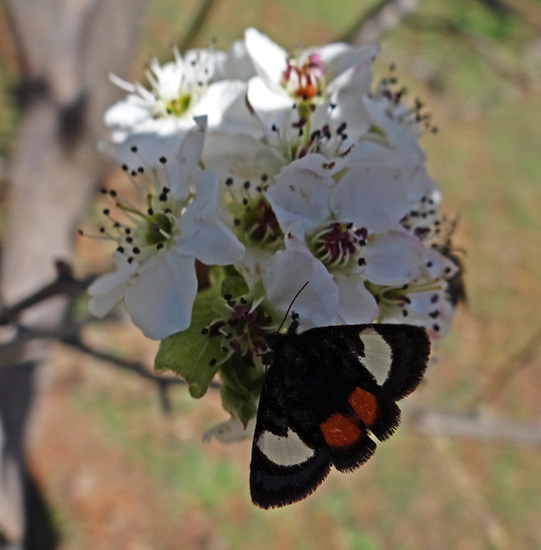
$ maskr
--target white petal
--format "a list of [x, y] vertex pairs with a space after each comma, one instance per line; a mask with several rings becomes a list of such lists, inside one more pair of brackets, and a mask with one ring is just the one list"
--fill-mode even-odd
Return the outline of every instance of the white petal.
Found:
[[385, 99], [374, 99], [364, 95], [362, 100], [369, 115], [374, 125], [384, 132], [386, 138], [390, 146], [396, 149], [406, 149], [416, 154], [419, 158], [424, 159], [425, 156], [418, 144], [420, 133], [419, 124], [409, 124], [401, 123], [391, 117], [387, 112], [389, 105], [389, 101]]
[[178, 98], [183, 87], [182, 84], [185, 77], [187, 81], [188, 79], [186, 74], [185, 74], [182, 66], [175, 62], [169, 62], [160, 67], [157, 63], [153, 65], [153, 71], [157, 77], [159, 89], [159, 96], [165, 100], [173, 101]]
[[253, 288], [256, 284], [260, 283], [261, 277], [262, 266], [264, 266], [273, 254], [271, 250], [257, 246], [251, 246], [247, 245], [242, 259], [234, 265], [244, 279], [249, 288]]
[[[174, 197], [179, 198], [186, 198], [188, 191], [184, 190], [180, 194], [179, 173], [179, 167], [175, 167], [177, 153], [187, 131], [178, 131], [177, 127], [174, 133], [166, 134], [159, 134], [155, 132], [142, 132], [132, 133], [120, 143], [109, 145], [107, 149], [118, 164], [128, 166], [131, 170], [135, 170], [140, 166], [144, 167], [147, 172], [153, 168], [159, 167], [159, 172], [164, 176], [166, 170], [169, 174], [169, 181], [162, 184], [173, 189]], [[168, 161], [164, 168], [159, 159], [164, 156]], [[137, 149], [135, 154], [132, 149], [135, 145]]]
[[[329, 83], [327, 89], [329, 93], [345, 87], [354, 85], [356, 90], [359, 95], [363, 95], [369, 91], [371, 80], [371, 68], [376, 56], [381, 48], [376, 45], [368, 45], [358, 49], [354, 49], [346, 45], [346, 48], [339, 44], [331, 44], [321, 49], [321, 53], [325, 66], [325, 74], [326, 78]], [[331, 46], [335, 46], [332, 50]]]
[[130, 93], [134, 93], [136, 89], [133, 83], [127, 81], [118, 76], [113, 73], [109, 73], [109, 80], [114, 84], [123, 90], [128, 92]]
[[330, 113], [331, 120], [330, 124], [335, 133], [338, 126], [344, 122], [347, 124], [345, 131], [348, 137], [353, 143], [357, 143], [368, 131], [371, 123], [359, 96], [358, 91], [354, 88], [351, 87], [340, 90], [331, 96], [331, 102], [337, 106]]
[[204, 143], [207, 125], [207, 121], [206, 117], [194, 117], [195, 126], [185, 136], [180, 145], [177, 156], [176, 158], [182, 167], [182, 172], [185, 178], [186, 177], [193, 172], [199, 163]]
[[[398, 324], [406, 322], [410, 324], [425, 327], [431, 340], [436, 341], [445, 336], [449, 331], [451, 327], [451, 322], [454, 315], [454, 308], [445, 295], [446, 289], [445, 281], [442, 281], [442, 288], [436, 292], [432, 291], [426, 292], [409, 294], [411, 301], [407, 309], [408, 313], [407, 317], [404, 317], [400, 308], [393, 308], [387, 311], [382, 311], [381, 322]], [[437, 310], [439, 312], [436, 318], [429, 314]], [[436, 293], [439, 297], [436, 303], [432, 302]]]
[[180, 231], [180, 236], [177, 240], [177, 249], [183, 254], [195, 257], [207, 265], [224, 265], [237, 262], [243, 257], [244, 247], [234, 234], [218, 216], [219, 177], [217, 173], [211, 170], [205, 170], [198, 173], [197, 191], [194, 201], [187, 206], [178, 223]]
[[[116, 161], [120, 164], [125, 164], [131, 169], [144, 168], [146, 173], [152, 172], [161, 185], [169, 188], [174, 198], [184, 200], [188, 198], [191, 192], [192, 174], [198, 165], [203, 144], [205, 132], [204, 121], [194, 119], [190, 123], [190, 127], [183, 131], [177, 130], [173, 134], [163, 135], [155, 133], [133, 133], [123, 142], [108, 147]], [[159, 160], [164, 157], [168, 161], [164, 164]], [[136, 153], [131, 149], [136, 146]]]
[[175, 47], [175, 57], [183, 59], [187, 72], [195, 73], [198, 79], [202, 76], [204, 81], [210, 80], [214, 82], [225, 78], [222, 68], [226, 59], [226, 53], [213, 49], [192, 49], [186, 50], [182, 57], [179, 51]]
[[257, 72], [264, 79], [266, 84], [272, 89], [280, 88], [279, 83], [285, 70], [288, 56], [288, 52], [272, 41], [269, 37], [253, 28], [248, 28], [245, 32], [245, 44]]
[[343, 154], [329, 159], [318, 153], [311, 153], [306, 155], [299, 159], [293, 161], [282, 169], [282, 173], [286, 173], [300, 169], [309, 170], [322, 177], [331, 177], [345, 168], [349, 162], [350, 155], [353, 148], [353, 146], [346, 150]]
[[299, 314], [300, 326], [304, 329], [316, 326], [332, 325], [337, 321], [338, 291], [336, 285], [324, 265], [306, 250], [282, 250], [275, 253], [263, 268], [261, 275], [269, 303], [278, 311], [285, 314], [293, 299], [306, 282], [309, 282], [296, 299], [293, 305], [292, 310]]
[[283, 110], [289, 110], [294, 105], [294, 101], [281, 86], [275, 85], [269, 86], [269, 82], [260, 76], [256, 76], [249, 80], [247, 96], [248, 102], [256, 111], [268, 111], [273, 112]]
[[184, 330], [190, 325], [192, 309], [197, 290], [197, 281], [193, 257], [189, 257], [178, 254], [174, 248], [170, 250], [157, 252], [142, 264], [137, 275], [131, 279], [129, 286], [125, 293], [125, 306], [134, 323], [148, 338], [160, 340], [171, 334]]
[[372, 142], [361, 142], [352, 150], [350, 163], [352, 167], [357, 165], [364, 166], [372, 164], [380, 164], [396, 170], [400, 170], [400, 179], [406, 190], [408, 198], [408, 205], [413, 209], [419, 207], [419, 203], [422, 198], [430, 198], [436, 208], [442, 197], [438, 187], [428, 175], [424, 158], [409, 150], [392, 150]]
[[[339, 61], [343, 55], [350, 54], [357, 51], [349, 44], [342, 42], [336, 42], [320, 46], [315, 46], [304, 49], [299, 57], [299, 61], [302, 65], [307, 61], [311, 55], [318, 55], [328, 71], [324, 71], [326, 79], [333, 78], [354, 64], [355, 62], [344, 64], [340, 63]], [[337, 63], [336, 69], [332, 66]]]
[[249, 135], [233, 135], [223, 132], [209, 132], [205, 141], [203, 156], [203, 161], [206, 167], [218, 171], [222, 177], [230, 175], [247, 180], [257, 179], [260, 185], [262, 175], [272, 176], [279, 171], [283, 163], [281, 158], [275, 150]]
[[131, 128], [146, 120], [150, 116], [149, 107], [143, 99], [133, 95], [128, 95], [126, 98], [119, 101], [108, 108], [104, 115], [104, 121], [105, 125], [111, 128]]
[[182, 57], [177, 49], [175, 55], [177, 59], [183, 59], [184, 69], [189, 82], [194, 83], [200, 82], [207, 83], [211, 80], [214, 81], [218, 80], [216, 72], [217, 66], [224, 62], [226, 54], [222, 52], [211, 49], [189, 49], [184, 52]]
[[374, 283], [384, 285], [397, 285], [410, 282], [419, 275], [424, 263], [425, 253], [425, 248], [419, 239], [407, 233], [398, 231], [392, 231], [387, 233], [373, 234], [368, 237], [365, 252], [366, 265], [364, 274], [367, 280]]
[[365, 288], [363, 279], [357, 274], [353, 273], [348, 276], [339, 273], [335, 273], [334, 277], [339, 293], [339, 303], [338, 314], [342, 323], [347, 324], [354, 324], [371, 323], [377, 318], [378, 312], [378, 306], [375, 297]]
[[307, 248], [305, 240], [305, 233], [301, 222], [296, 222], [289, 227], [285, 232], [285, 236], [284, 241], [285, 241], [286, 249], [291, 250], [295, 250], [304, 252]]
[[96, 316], [102, 318], [121, 300], [128, 285], [129, 280], [132, 274], [137, 270], [138, 266], [135, 262], [130, 264], [116, 252], [114, 256], [117, 267], [115, 271], [101, 276], [94, 281], [87, 290], [91, 297], [88, 303], [88, 308], [91, 313]]
[[459, 267], [455, 262], [443, 255], [437, 250], [437, 249], [429, 248], [425, 250], [425, 259], [422, 276], [427, 280], [433, 280], [441, 277], [450, 278], [457, 274]]
[[209, 128], [216, 128], [224, 131], [237, 132], [243, 132], [245, 128], [256, 127], [252, 117], [246, 107], [245, 98], [247, 90], [247, 86], [245, 82], [227, 80], [214, 83], [210, 85], [194, 109], [194, 115], [206, 115], [208, 118], [208, 124]]
[[[390, 152], [388, 148], [381, 144], [378, 144], [372, 141], [361, 141], [354, 149], [351, 155], [350, 163], [353, 166], [360, 163], [370, 162], [373, 158], [384, 159], [386, 155], [393, 155], [396, 151]], [[338, 105], [336, 109], [340, 109]]]
[[287, 171], [274, 177], [274, 183], [264, 193], [271, 205], [281, 227], [284, 231], [294, 223], [300, 221], [308, 234], [330, 216], [329, 199], [332, 190], [335, 184], [331, 177], [320, 177], [312, 171], [299, 169]]
[[225, 74], [227, 78], [236, 79], [246, 82], [253, 76], [256, 74], [255, 70], [244, 41], [242, 40], [237, 40], [232, 43], [227, 53], [227, 57], [224, 66]]
[[251, 420], [245, 428], [241, 421], [235, 418], [231, 417], [228, 421], [218, 424], [205, 432], [202, 438], [205, 443], [215, 438], [222, 443], [226, 443], [227, 444], [253, 438], [255, 426], [255, 419]]
[[164, 117], [160, 116], [156, 118], [152, 117], [148, 117], [143, 121], [127, 129], [126, 138], [130, 138], [132, 135], [145, 133], [150, 134], [154, 134], [160, 137], [163, 136], [165, 137], [184, 134], [194, 126], [192, 118], [187, 116], [178, 118], [172, 117]]
[[365, 227], [370, 232], [383, 232], [395, 227], [398, 223], [409, 211], [408, 185], [417, 174], [418, 165], [405, 164], [399, 159], [395, 159], [393, 154], [389, 152], [372, 159], [354, 164], [350, 164], [350, 168], [341, 179], [331, 199], [331, 208], [336, 214], [338, 219], [344, 219], [352, 222], [359, 227]]
[[155, 108], [157, 105], [158, 101], [153, 93], [142, 85], [141, 83], [137, 82], [134, 84], [137, 94], [139, 94], [149, 106]]
[[[190, 121], [190, 126], [181, 131], [167, 136], [151, 134], [132, 136], [124, 147], [124, 151], [129, 150], [132, 143], [136, 144], [138, 148], [137, 155], [143, 158], [148, 166], [156, 169], [161, 184], [169, 188], [172, 196], [177, 199], [184, 200], [189, 197], [193, 183], [194, 172], [198, 167], [206, 130], [206, 117], [197, 117]], [[164, 157], [168, 160], [163, 165], [159, 159]], [[126, 161], [129, 167], [133, 165]]]

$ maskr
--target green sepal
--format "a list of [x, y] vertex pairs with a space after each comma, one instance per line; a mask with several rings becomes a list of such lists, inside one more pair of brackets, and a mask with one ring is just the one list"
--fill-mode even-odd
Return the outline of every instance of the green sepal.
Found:
[[370, 133], [375, 133], [382, 136], [385, 136], [385, 132], [377, 126], [373, 124], [372, 123], [368, 131]]
[[225, 275], [221, 282], [221, 291], [223, 296], [229, 294], [234, 297], [237, 297], [245, 295], [249, 292], [249, 290], [245, 280], [234, 268], [230, 268], [230, 266], [226, 266], [224, 269]]
[[234, 417], [238, 418], [245, 426], [256, 415], [264, 374], [261, 366], [246, 365], [240, 362], [233, 361], [229, 361], [220, 367], [220, 376], [221, 380], [220, 393], [224, 409]]
[[154, 362], [154, 370], [159, 374], [165, 371], [172, 371], [186, 381], [192, 398], [200, 398], [205, 394], [218, 369], [218, 366], [211, 366], [211, 360], [221, 356], [220, 338], [211, 338], [202, 334], [201, 330], [209, 325], [216, 317], [216, 307], [222, 299], [221, 284], [216, 284], [197, 294], [193, 307], [192, 320], [189, 328], [181, 332], [169, 336], [161, 342]]

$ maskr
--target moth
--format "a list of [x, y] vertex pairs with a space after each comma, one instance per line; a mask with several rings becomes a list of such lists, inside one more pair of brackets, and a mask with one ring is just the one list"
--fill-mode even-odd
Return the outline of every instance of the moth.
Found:
[[396, 402], [410, 394], [422, 381], [427, 366], [430, 350], [430, 341], [424, 328], [410, 325], [390, 324], [339, 325], [313, 328], [298, 334], [298, 321], [294, 319], [286, 334], [276, 333], [269, 337], [270, 357], [261, 394], [254, 435], [250, 471], [250, 489], [253, 502], [263, 508], [281, 507], [304, 499], [318, 488], [333, 467], [342, 472], [352, 471], [366, 462], [375, 452], [376, 440], [383, 441], [391, 436], [400, 423], [400, 410]]

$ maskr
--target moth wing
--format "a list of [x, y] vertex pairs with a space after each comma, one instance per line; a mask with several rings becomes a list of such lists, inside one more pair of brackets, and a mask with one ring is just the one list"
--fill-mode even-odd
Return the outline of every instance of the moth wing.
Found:
[[[318, 355], [324, 355], [329, 358], [328, 363], [333, 365], [337, 376], [354, 379], [361, 385], [372, 387], [374, 382], [387, 393], [389, 397], [397, 401], [411, 393], [422, 381], [428, 362], [430, 351], [430, 341], [424, 328], [403, 324], [367, 324], [363, 325], [345, 325], [315, 328], [298, 336], [307, 340], [303, 344], [306, 348], [313, 347]], [[330, 360], [334, 355], [335, 361]], [[340, 361], [335, 360], [339, 357]]]
[[428, 360], [431, 345], [424, 329], [408, 325], [386, 325], [370, 324], [314, 328], [303, 333], [277, 337], [273, 363], [267, 373], [259, 406], [252, 450], [250, 485], [253, 503], [265, 508], [281, 506], [301, 500], [316, 490], [329, 473], [332, 464], [340, 471], [353, 470], [368, 460], [377, 448], [371, 434], [384, 441], [393, 433], [400, 421], [400, 409], [395, 402], [412, 392], [422, 380]]
[[[400, 324], [396, 325], [390, 324], [377, 324], [372, 327], [391, 349], [391, 363], [388, 376], [383, 385], [385, 392], [396, 401], [403, 399], [417, 388], [423, 379], [428, 363], [431, 348], [429, 337], [424, 328], [411, 325]], [[365, 355], [370, 355], [366, 350]]]
[[252, 500], [255, 504], [265, 509], [287, 505], [303, 499], [315, 491], [327, 476], [331, 466], [330, 452], [324, 444], [317, 422], [307, 409], [299, 403], [298, 389], [293, 380], [289, 380], [289, 388], [285, 389], [282, 369], [271, 367], [268, 371], [262, 391], [258, 410], [253, 442], [250, 470], [250, 489]]
[[[357, 429], [366, 428], [380, 440], [389, 438], [400, 423], [400, 409], [395, 402], [412, 392], [422, 380], [427, 364], [430, 351], [430, 343], [425, 329], [410, 325], [369, 324], [365, 325], [345, 325], [312, 329], [299, 336], [305, 340], [302, 346], [313, 351], [331, 371], [325, 382], [326, 386], [340, 396], [344, 409], [338, 401], [333, 406], [337, 413], [321, 426], [331, 425], [336, 432], [342, 432], [342, 457], [347, 459], [345, 465], [351, 464], [355, 467], [369, 458], [375, 449], [375, 444], [360, 433], [358, 439], [353, 438], [356, 432], [351, 426], [357, 418]], [[342, 469], [343, 465], [338, 456], [334, 461], [337, 468]], [[337, 454], [339, 449], [331, 444]]]

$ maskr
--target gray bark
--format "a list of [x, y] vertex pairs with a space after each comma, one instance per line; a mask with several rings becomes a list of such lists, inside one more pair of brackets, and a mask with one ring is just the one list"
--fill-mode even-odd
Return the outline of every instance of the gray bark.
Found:
[[[106, 134], [101, 121], [104, 110], [118, 97], [118, 91], [107, 80], [108, 71], [126, 77], [137, 46], [147, 0], [131, 0], [127, 3], [111, 0], [6, 0], [5, 7], [20, 63], [20, 81], [17, 97], [23, 109], [12, 159], [8, 167], [9, 195], [9, 211], [2, 257], [0, 288], [3, 302], [8, 306], [38, 289], [55, 278], [54, 260], [72, 258], [75, 226], [107, 166], [97, 151], [97, 140]], [[4, 542], [8, 548], [54, 548], [54, 537], [36, 533], [40, 499], [25, 462], [25, 448], [32, 430], [28, 428], [39, 418], [39, 387], [47, 357], [47, 343], [34, 343], [0, 356], [0, 493], [0, 546]], [[27, 311], [18, 320], [25, 325], [53, 329], [61, 323], [65, 299], [57, 297]]]

